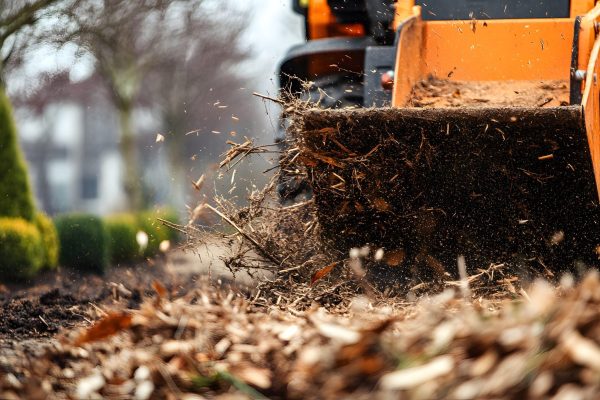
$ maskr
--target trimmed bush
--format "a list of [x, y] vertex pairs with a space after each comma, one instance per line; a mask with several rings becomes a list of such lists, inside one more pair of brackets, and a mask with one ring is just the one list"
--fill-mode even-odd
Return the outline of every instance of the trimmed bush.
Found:
[[43, 244], [40, 233], [35, 225], [21, 218], [0, 218], [0, 278], [2, 281], [11, 280], [19, 280], [31, 278], [39, 271], [43, 264], [44, 258]]
[[176, 231], [162, 224], [157, 218], [163, 219], [173, 223], [178, 223], [178, 219], [177, 214], [168, 208], [146, 211], [145, 211], [138, 214], [139, 229], [145, 232], [148, 236], [148, 245], [143, 253], [144, 257], [152, 257], [159, 253], [159, 246], [162, 241], [167, 240], [175, 243], [178, 239], [178, 235]]
[[22, 218], [33, 223], [35, 210], [34, 202], [29, 183], [26, 165], [17, 140], [17, 133], [12, 114], [12, 108], [4, 90], [0, 88], [0, 217], [5, 217]]
[[52, 270], [57, 268], [58, 264], [59, 250], [59, 243], [58, 234], [53, 222], [47, 215], [41, 212], [37, 212], [35, 218], [35, 224], [40, 233], [43, 245], [44, 257], [43, 268]]
[[81, 271], [101, 273], [105, 271], [108, 264], [109, 254], [109, 243], [108, 234], [104, 222], [98, 217], [86, 214], [68, 214], [56, 218], [55, 223], [58, 232], [60, 244], [60, 264], [66, 267], [72, 268]]
[[138, 222], [134, 216], [129, 214], [122, 214], [112, 216], [106, 219], [106, 225], [109, 237], [110, 259], [111, 263], [115, 265], [126, 263], [131, 263], [139, 259], [141, 255], [139, 245], [136, 240], [136, 235], [138, 231]]

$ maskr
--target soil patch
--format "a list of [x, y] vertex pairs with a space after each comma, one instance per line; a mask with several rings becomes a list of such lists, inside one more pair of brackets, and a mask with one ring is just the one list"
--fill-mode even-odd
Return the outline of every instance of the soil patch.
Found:
[[62, 327], [69, 327], [85, 320], [84, 313], [88, 306], [88, 299], [75, 299], [72, 295], [63, 293], [60, 289], [56, 288], [39, 296], [32, 296], [13, 298], [0, 304], [0, 337], [20, 338], [25, 337], [42, 337], [52, 335]]

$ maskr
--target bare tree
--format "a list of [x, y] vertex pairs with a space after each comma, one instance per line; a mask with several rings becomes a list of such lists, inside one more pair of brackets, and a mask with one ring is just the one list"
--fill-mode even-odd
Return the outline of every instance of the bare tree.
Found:
[[183, 205], [183, 198], [188, 188], [193, 187], [189, 183], [192, 177], [188, 176], [190, 157], [202, 147], [215, 147], [212, 142], [225, 142], [224, 137], [215, 138], [214, 131], [228, 135], [230, 126], [235, 124], [235, 120], [244, 119], [243, 113], [253, 108], [247, 106], [248, 98], [244, 99], [239, 90], [248, 80], [239, 74], [238, 67], [248, 60], [251, 53], [240, 44], [249, 13], [227, 7], [220, 1], [218, 9], [200, 6], [191, 1], [177, 9], [177, 23], [171, 25], [167, 40], [174, 45], [169, 46], [162, 59], [153, 66], [144, 83], [145, 93], [151, 98], [161, 112], [173, 179], [177, 205]]
[[23, 48], [22, 42], [23, 38], [18, 35], [27, 28], [30, 28], [37, 23], [45, 11], [60, 0], [40, 0], [27, 3], [16, 0], [12, 1], [8, 0], [0, 2], [0, 83], [5, 87], [5, 66], [20, 53], [16, 50]]
[[63, 37], [62, 42], [75, 42], [83, 50], [88, 52], [95, 58], [97, 71], [102, 75], [108, 87], [120, 119], [120, 147], [125, 166], [123, 181], [130, 209], [140, 209], [143, 205], [142, 190], [134, 128], [132, 122], [132, 113], [144, 78], [150, 69], [160, 60], [172, 44], [167, 41], [168, 30], [164, 29], [172, 23], [171, 19], [174, 11], [182, 3], [189, 3], [195, 1], [141, 0], [134, 1], [126, 0], [86, 0], [69, 15], [71, 23], [74, 25], [73, 32]]

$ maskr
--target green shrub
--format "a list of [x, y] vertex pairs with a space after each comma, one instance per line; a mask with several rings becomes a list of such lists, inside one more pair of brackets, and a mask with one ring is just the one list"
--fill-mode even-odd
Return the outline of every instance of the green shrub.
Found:
[[22, 218], [33, 223], [35, 208], [27, 174], [27, 168], [17, 140], [17, 133], [12, 114], [12, 109], [8, 97], [0, 87], [0, 217], [5, 217]]
[[43, 245], [44, 257], [43, 267], [47, 269], [56, 269], [58, 265], [59, 249], [59, 243], [58, 234], [53, 222], [47, 215], [41, 212], [37, 212], [35, 216], [35, 224], [40, 233]]
[[112, 264], [117, 265], [123, 263], [130, 263], [135, 261], [140, 258], [140, 247], [136, 240], [136, 235], [139, 229], [138, 222], [134, 216], [129, 214], [122, 214], [112, 216], [106, 219], [106, 225], [109, 238], [110, 260]]
[[58, 232], [60, 244], [60, 265], [82, 271], [101, 273], [105, 271], [108, 264], [109, 252], [109, 242], [106, 227], [103, 221], [98, 217], [86, 214], [69, 214], [56, 218], [55, 223]]
[[176, 213], [167, 208], [145, 211], [138, 214], [139, 229], [145, 232], [148, 236], [148, 244], [143, 255], [146, 257], [152, 257], [158, 254], [160, 243], [165, 240], [176, 242], [178, 239], [177, 231], [164, 225], [158, 218], [160, 218], [173, 223], [178, 223], [178, 217]]
[[0, 280], [4, 281], [9, 280], [19, 280], [33, 277], [39, 270], [42, 266], [44, 260], [43, 245], [40, 233], [34, 225], [21, 218], [0, 218]]

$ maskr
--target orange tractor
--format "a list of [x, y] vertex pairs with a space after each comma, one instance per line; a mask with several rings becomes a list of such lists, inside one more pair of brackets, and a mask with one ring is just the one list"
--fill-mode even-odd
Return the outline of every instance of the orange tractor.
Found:
[[[305, 16], [307, 43], [292, 48], [281, 64], [281, 87], [315, 102], [323, 109], [309, 111], [302, 127], [308, 134], [304, 142], [309, 180], [324, 230], [345, 248], [369, 243], [406, 254], [406, 260], [445, 264], [453, 262], [458, 254], [485, 254], [472, 257], [478, 262], [497, 262], [518, 258], [551, 269], [597, 264], [600, 241], [600, 62], [600, 6], [591, 0], [295, 0], [294, 9]], [[284, 186], [283, 194], [291, 197], [299, 186]], [[358, 105], [354, 111], [333, 109]], [[314, 82], [307, 93], [305, 81]]]

